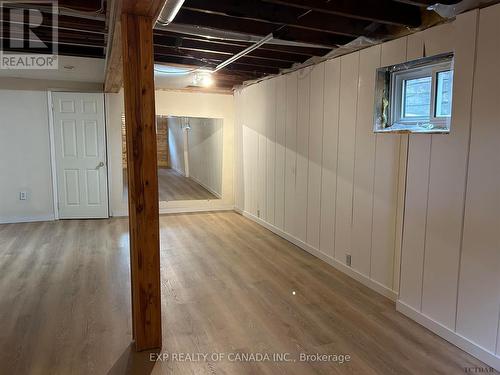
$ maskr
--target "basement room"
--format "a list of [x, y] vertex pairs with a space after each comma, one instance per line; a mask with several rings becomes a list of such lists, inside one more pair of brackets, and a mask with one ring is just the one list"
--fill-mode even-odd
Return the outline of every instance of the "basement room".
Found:
[[500, 374], [500, 0], [91, 0], [0, 1], [0, 375], [247, 374], [374, 374]]

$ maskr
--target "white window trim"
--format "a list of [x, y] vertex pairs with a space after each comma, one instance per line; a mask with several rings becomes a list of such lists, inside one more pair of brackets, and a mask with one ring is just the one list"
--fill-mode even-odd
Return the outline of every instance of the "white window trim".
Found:
[[[436, 100], [437, 78], [438, 73], [446, 71], [453, 71], [452, 61], [447, 61], [418, 67], [406, 70], [402, 70], [391, 73], [390, 121], [390, 126], [386, 129], [388, 130], [399, 125], [404, 127], [421, 129], [421, 123], [430, 123], [439, 131], [450, 131], [445, 130], [446, 126], [451, 119], [451, 116], [441, 117], [436, 117]], [[431, 75], [431, 105], [429, 117], [415, 117], [407, 118], [401, 117], [403, 109], [403, 103], [404, 99], [403, 92], [403, 84], [405, 80], [427, 77]], [[452, 88], [450, 95], [454, 92]], [[451, 100], [453, 103], [453, 98], [451, 95]]]

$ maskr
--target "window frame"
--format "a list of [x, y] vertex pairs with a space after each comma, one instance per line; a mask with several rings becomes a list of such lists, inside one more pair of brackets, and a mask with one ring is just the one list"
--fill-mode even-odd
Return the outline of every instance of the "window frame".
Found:
[[[451, 119], [451, 116], [436, 116], [437, 85], [438, 83], [437, 79], [438, 73], [451, 71], [452, 79], [450, 98], [453, 108], [453, 71], [452, 60], [429, 64], [405, 70], [399, 70], [391, 73], [390, 96], [390, 124], [389, 129], [395, 125], [401, 125], [405, 127], [414, 127], [420, 131], [421, 123], [429, 123], [433, 125], [436, 130], [443, 131], [450, 131], [443, 129]], [[404, 90], [405, 82], [414, 79], [424, 78], [429, 76], [431, 79], [430, 111], [429, 116], [409, 117], [404, 117], [404, 99], [405, 101]]]

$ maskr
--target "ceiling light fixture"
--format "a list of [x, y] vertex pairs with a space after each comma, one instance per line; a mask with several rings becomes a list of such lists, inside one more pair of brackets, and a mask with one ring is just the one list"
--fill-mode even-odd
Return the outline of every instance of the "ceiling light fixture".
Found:
[[214, 84], [214, 80], [210, 71], [198, 71], [193, 74], [193, 85], [196, 86], [209, 87], [213, 85]]

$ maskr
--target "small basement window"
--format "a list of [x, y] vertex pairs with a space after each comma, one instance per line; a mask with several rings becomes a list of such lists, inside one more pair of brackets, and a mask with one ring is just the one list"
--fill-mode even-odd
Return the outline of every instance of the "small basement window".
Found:
[[375, 104], [375, 132], [401, 132], [424, 133], [449, 133], [452, 111], [453, 63], [453, 54], [446, 54], [412, 61], [402, 64], [377, 69]]

